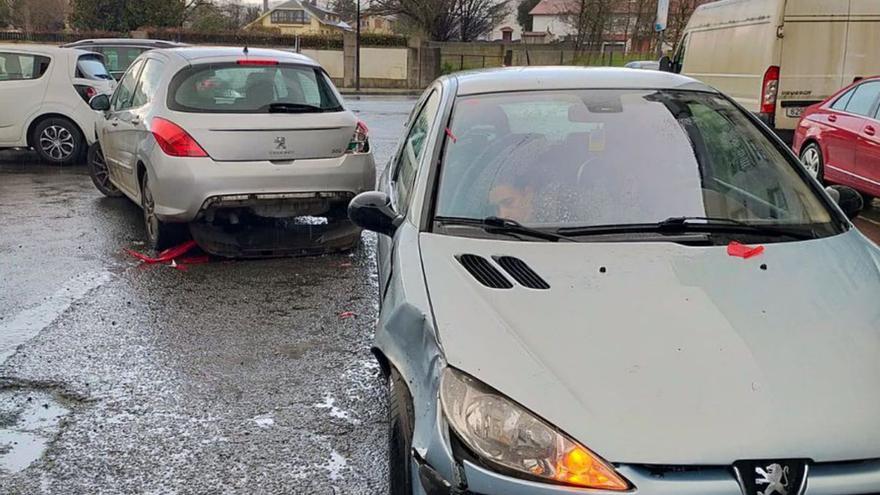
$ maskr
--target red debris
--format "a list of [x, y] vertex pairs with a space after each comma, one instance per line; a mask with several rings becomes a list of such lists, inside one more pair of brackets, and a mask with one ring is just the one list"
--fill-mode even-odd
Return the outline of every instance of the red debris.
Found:
[[339, 318], [342, 319], [354, 318], [357, 316], [355, 312], [350, 311], [346, 311], [339, 314]]
[[210, 257], [206, 255], [183, 256], [198, 246], [194, 240], [190, 240], [184, 243], [165, 250], [161, 252], [154, 258], [130, 249], [124, 249], [125, 252], [147, 264], [170, 263], [170, 266], [181, 271], [187, 271], [187, 265], [209, 263]]
[[732, 241], [728, 246], [727, 251], [728, 255], [734, 257], [740, 257], [744, 259], [749, 259], [761, 255], [765, 250], [764, 246], [755, 246], [755, 247], [744, 245], [736, 241]]
[[447, 127], [445, 130], [446, 135], [451, 139], [453, 143], [456, 143], [457, 142], [457, 138], [449, 128]]
[[350, 262], [343, 262], [338, 265], [338, 267], [343, 268], [348, 268], [353, 266], [354, 265]]

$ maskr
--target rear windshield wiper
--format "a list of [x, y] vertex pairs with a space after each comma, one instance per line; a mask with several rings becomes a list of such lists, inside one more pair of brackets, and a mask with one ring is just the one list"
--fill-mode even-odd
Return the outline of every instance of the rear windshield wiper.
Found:
[[268, 105], [268, 113], [321, 113], [325, 111], [323, 108], [313, 105], [294, 103], [272, 103]]
[[566, 241], [572, 241], [565, 235], [527, 227], [514, 220], [492, 216], [481, 219], [458, 217], [449, 217], [439, 216], [434, 219], [442, 224], [455, 225], [465, 225], [479, 227], [490, 233], [495, 233], [519, 235], [555, 242], [563, 240]]
[[653, 232], [674, 234], [685, 233], [718, 233], [760, 235], [775, 237], [789, 237], [801, 240], [817, 238], [816, 233], [812, 229], [804, 228], [792, 228], [781, 226], [771, 225], [751, 224], [734, 219], [711, 217], [671, 217], [657, 223], [604, 225], [576, 227], [565, 227], [558, 229], [556, 233], [569, 236], [602, 235], [609, 234]]

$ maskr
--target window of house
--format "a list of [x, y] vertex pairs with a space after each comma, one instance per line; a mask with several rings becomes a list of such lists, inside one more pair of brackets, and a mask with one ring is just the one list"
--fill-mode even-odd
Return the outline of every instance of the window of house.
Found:
[[271, 12], [271, 22], [274, 24], [305, 24], [309, 22], [307, 14], [304, 10], [281, 9]]

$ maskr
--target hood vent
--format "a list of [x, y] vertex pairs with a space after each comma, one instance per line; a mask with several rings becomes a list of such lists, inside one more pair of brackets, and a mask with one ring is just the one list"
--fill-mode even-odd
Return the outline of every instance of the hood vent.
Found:
[[484, 286], [496, 289], [511, 289], [514, 285], [486, 259], [480, 256], [469, 254], [455, 256], [465, 269]]
[[508, 256], [501, 256], [493, 258], [502, 268], [522, 286], [533, 289], [546, 290], [551, 286], [535, 272], [523, 261], [517, 258]]

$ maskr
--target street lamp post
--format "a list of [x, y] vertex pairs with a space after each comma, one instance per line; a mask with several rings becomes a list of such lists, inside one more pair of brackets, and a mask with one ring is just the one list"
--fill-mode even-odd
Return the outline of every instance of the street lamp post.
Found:
[[357, 0], [356, 19], [356, 41], [355, 46], [356, 50], [355, 57], [355, 91], [360, 92], [360, 58], [361, 24], [361, 9], [360, 0]]

